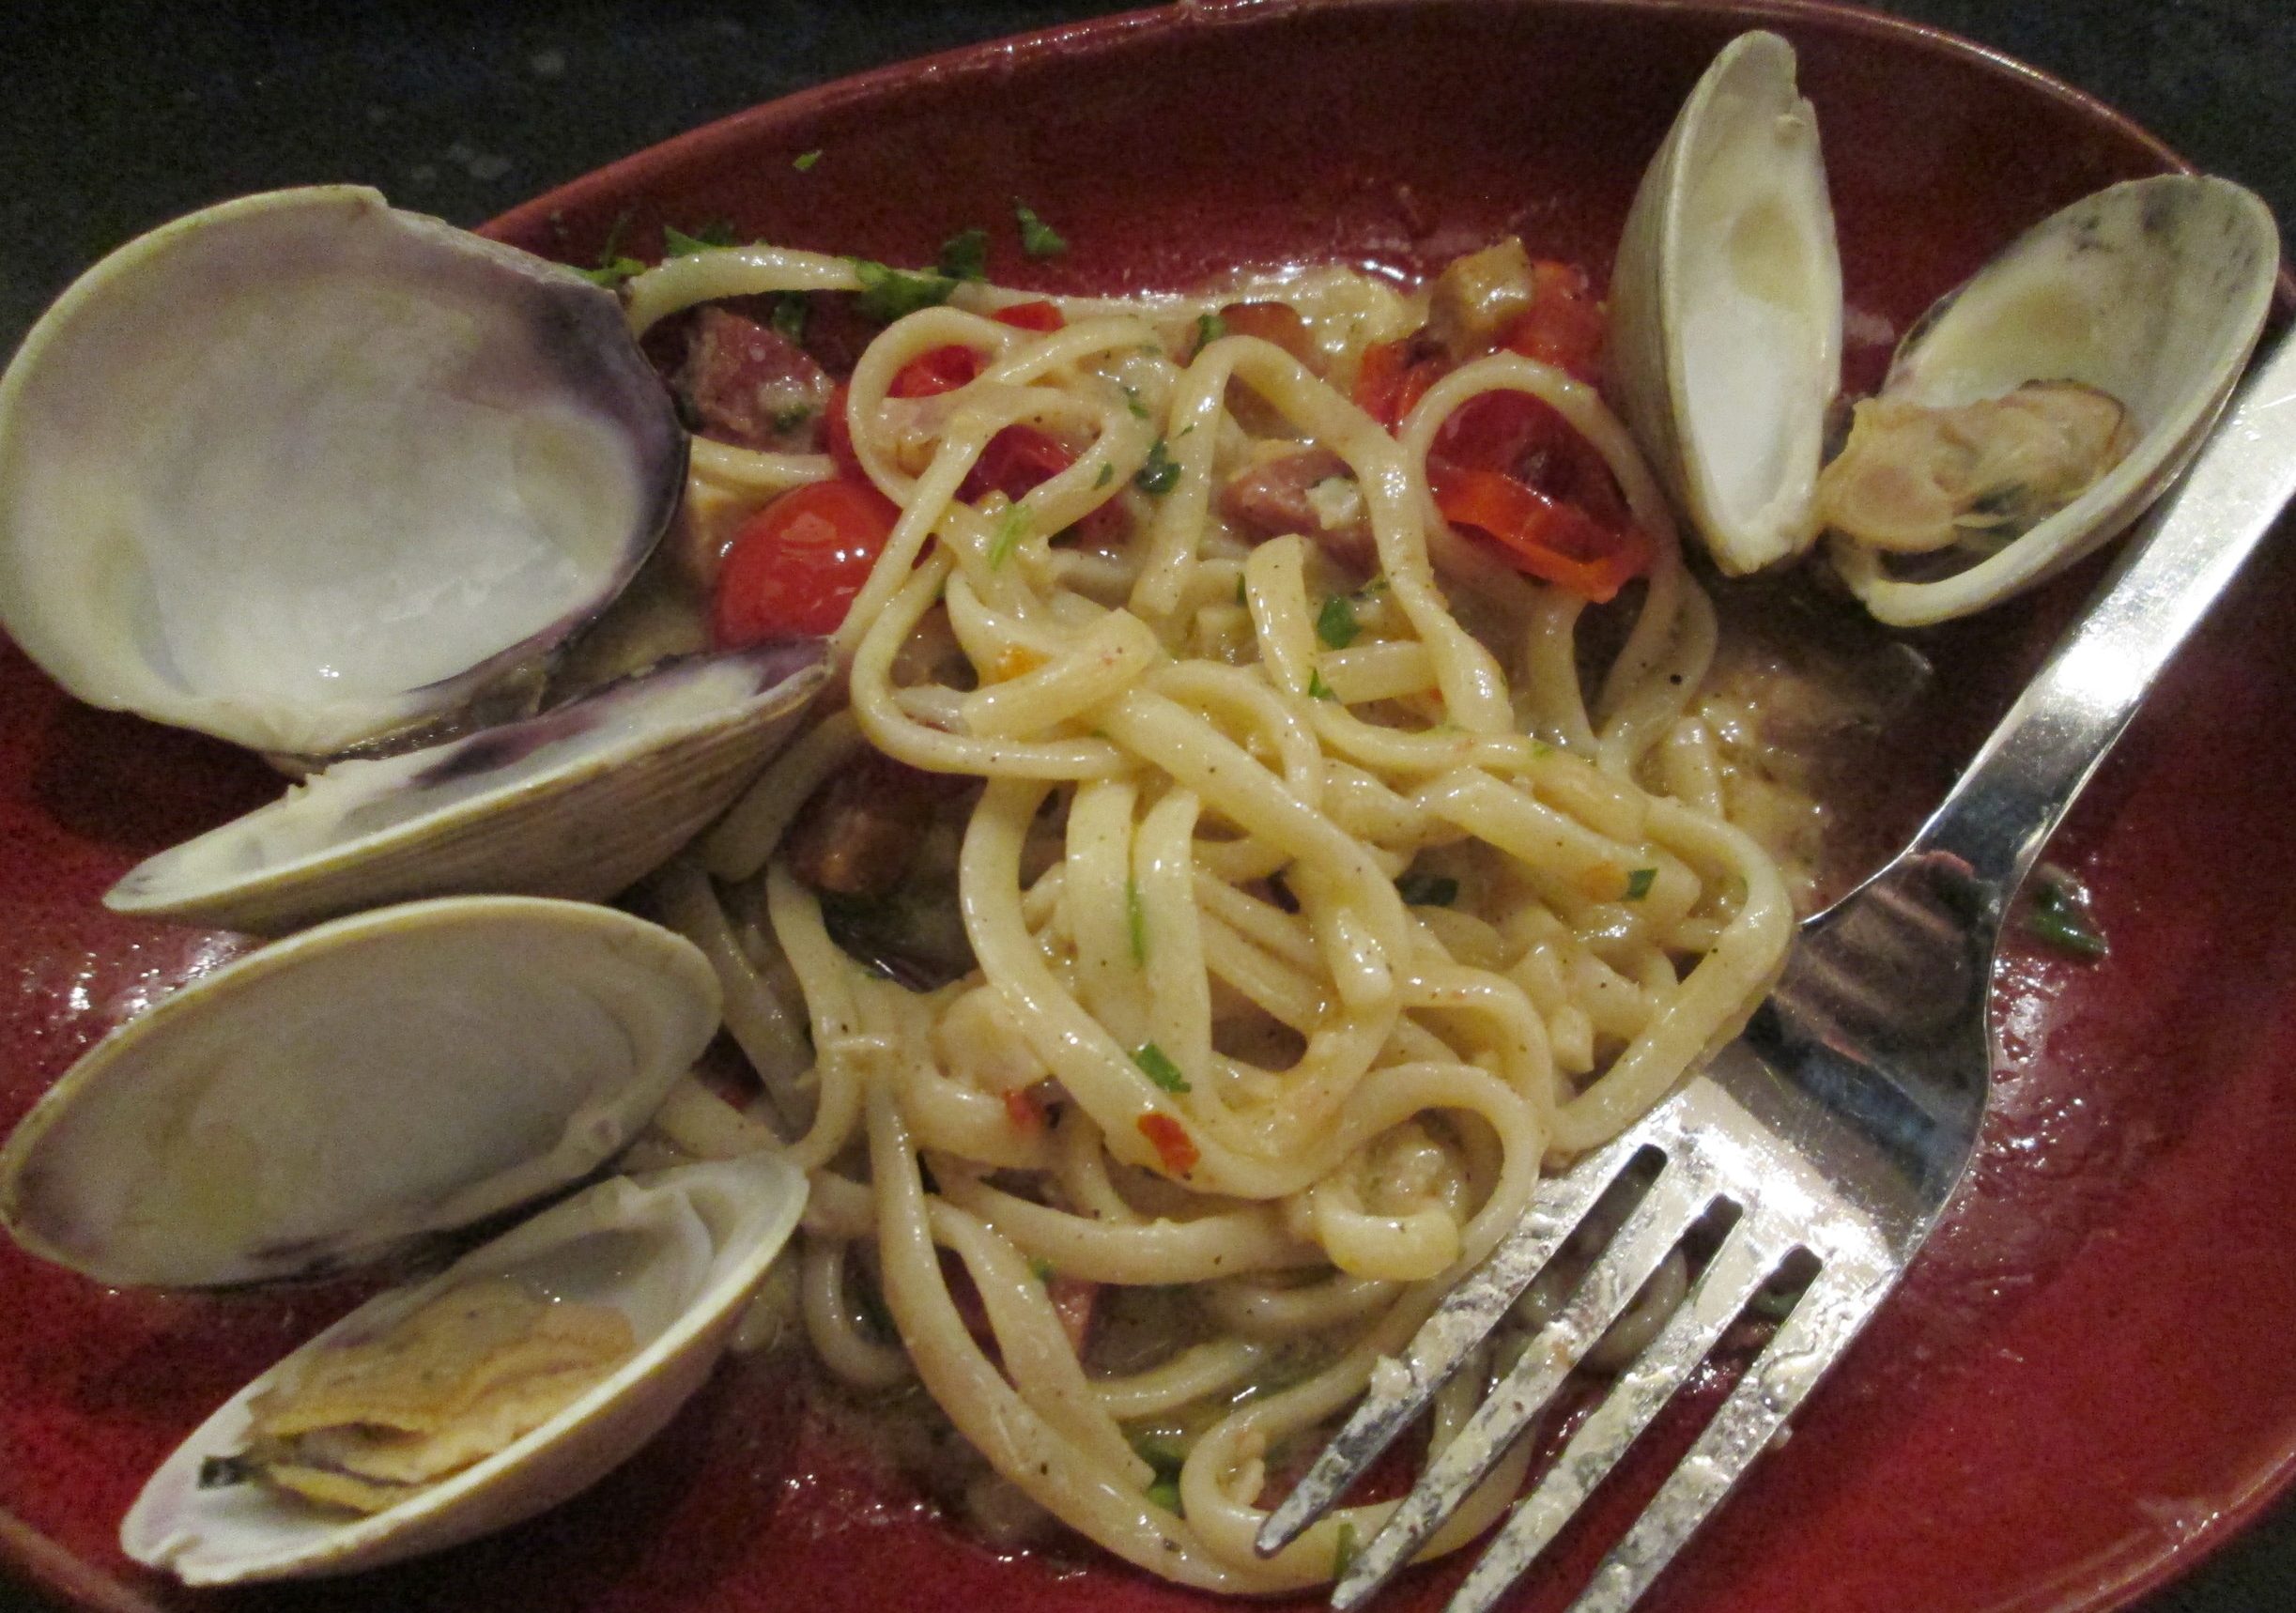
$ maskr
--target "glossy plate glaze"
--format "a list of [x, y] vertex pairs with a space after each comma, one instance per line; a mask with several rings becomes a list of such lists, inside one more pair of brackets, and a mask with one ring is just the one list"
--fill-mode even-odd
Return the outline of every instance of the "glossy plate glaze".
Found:
[[[2092, 883], [2113, 956], [2090, 967], [2012, 947], [1998, 977], [1996, 1106], [1970, 1184], [1905, 1285], [1776, 1453], [1645, 1605], [1667, 1613], [2102, 1613], [2174, 1573], [2268, 1498], [2296, 1463], [2296, 1272], [2285, 1229], [2296, 1224], [2296, 849], [2295, 639], [2296, 562], [2284, 531], [2180, 662], [2082, 803], [2053, 854]], [[1536, 252], [1606, 270], [1637, 175], [1700, 69], [1727, 37], [1756, 23], [1790, 36], [1825, 131], [1852, 310], [1851, 380], [1868, 386], [1905, 322], [2025, 224], [2103, 183], [2175, 165], [2156, 142], [2064, 87], [1944, 38], [1856, 12], [1546, 2], [1197, 7], [1102, 22], [836, 84], [684, 137], [518, 209], [494, 233], [581, 262], [623, 222], [622, 249], [651, 252], [662, 226], [728, 219], [743, 236], [917, 263], [964, 226], [1005, 223], [1017, 197], [1057, 224], [1071, 251], [1045, 265], [1000, 249], [998, 276], [1057, 290], [1179, 286], [1248, 266], [1337, 258], [1411, 272], [1513, 230]], [[712, 1613], [803, 1605], [812, 1613], [913, 1606], [1120, 1613], [1207, 1605], [1095, 1556], [1001, 1558], [966, 1540], [763, 1366], [733, 1362], [642, 1456], [554, 1515], [440, 1558], [347, 1581], [202, 1597], [154, 1580], [119, 1557], [116, 1526], [146, 1471], [232, 1389], [355, 1301], [348, 1286], [250, 1300], [107, 1294], [0, 1246], [0, 1549], [60, 1593], [89, 1607]], [[83, 1049], [154, 996], [243, 949], [241, 939], [129, 922], [100, 910], [100, 893], [132, 863], [276, 791], [261, 765], [212, 743], [75, 705], [0, 645], [0, 1126], [10, 1125]], [[1936, 794], [2087, 576], [2002, 613], [1927, 635], [1941, 698], [1888, 792], [1893, 821]], [[1630, 1478], [1518, 1599], [1524, 1610], [1558, 1609], [1641, 1494]], [[1457, 1565], [1407, 1579], [1388, 1606], [1434, 1606]]]

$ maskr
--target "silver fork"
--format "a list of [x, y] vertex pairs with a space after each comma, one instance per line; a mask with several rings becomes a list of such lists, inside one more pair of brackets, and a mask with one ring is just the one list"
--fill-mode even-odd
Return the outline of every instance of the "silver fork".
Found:
[[1619, 1613], [1632, 1605], [1765, 1449], [1902, 1276], [1965, 1173], [1986, 1102], [1991, 1061], [1985, 1013], [1993, 954], [2009, 902], [2062, 814], [2121, 732], [2161, 669], [2296, 492], [2296, 336], [2257, 367], [2190, 469], [1910, 846], [1854, 894], [1804, 924], [1777, 986], [1740, 1036], [1638, 1125], [1544, 1186], [1522, 1223], [1437, 1310], [1261, 1530], [1258, 1549], [1271, 1555], [1319, 1517], [1466, 1361], [1630, 1162], [1657, 1174], [1575, 1292], [1336, 1581], [1332, 1606], [1355, 1608], [1408, 1560], [1512, 1444], [1691, 1226], [1715, 1210], [1736, 1217], [1673, 1313], [1577, 1430], [1537, 1487], [1518, 1503], [1449, 1605], [1449, 1613], [1482, 1613], [1515, 1582], [1765, 1285], [1815, 1272], [1697, 1440], [1594, 1575], [1572, 1613]]

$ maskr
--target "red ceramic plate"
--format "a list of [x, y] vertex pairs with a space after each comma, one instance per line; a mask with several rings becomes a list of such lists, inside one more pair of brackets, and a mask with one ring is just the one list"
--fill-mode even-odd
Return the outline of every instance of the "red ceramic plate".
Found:
[[[2054, 854], [2091, 881], [2113, 956], [2092, 968], [2012, 949], [1996, 985], [1996, 1102], [1970, 1182], [1905, 1286], [1744, 1491], [1648, 1600], [1654, 1613], [2098, 1613], [2162, 1580], [2261, 1505], [2296, 1460], [2295, 1077], [2296, 846], [2285, 826], [2296, 769], [2282, 714], [2296, 707], [2296, 556], [2268, 552], [2175, 669], [2070, 822]], [[1183, 285], [1241, 266], [1338, 258], [1411, 271], [1505, 233], [1604, 272], [1638, 174], [1696, 74], [1727, 37], [1759, 23], [1791, 36], [1823, 124], [1866, 383], [1893, 331], [2023, 225], [2084, 192], [2176, 161], [2138, 130], [2058, 84], [1945, 38], [1856, 12], [1533, 2], [1186, 7], [967, 52], [823, 88], [686, 136], [517, 210], [495, 233], [538, 250], [586, 260], [625, 214], [624, 248], [650, 249], [659, 225], [728, 218], [746, 236], [910, 262], [1024, 198], [1067, 235], [1067, 256], [1006, 273], [1060, 290]], [[1200, 1600], [1098, 1557], [1002, 1559], [955, 1534], [905, 1487], [801, 1409], [770, 1370], [730, 1364], [655, 1447], [557, 1514], [450, 1555], [347, 1582], [199, 1597], [159, 1582], [118, 1556], [115, 1527], [146, 1471], [225, 1393], [349, 1302], [341, 1291], [250, 1300], [110, 1294], [0, 1247], [0, 1540], [29, 1573], [88, 1606], [692, 1612], [774, 1608], [1173, 1609]], [[132, 862], [270, 793], [263, 767], [215, 744], [69, 703], [12, 650], [0, 650], [0, 1125], [13, 1120], [101, 1032], [244, 943], [110, 917], [98, 897]], [[1899, 806], [1934, 796], [2069, 596], [2060, 591], [1934, 638], [1943, 721], [1906, 753]], [[1581, 1529], [1519, 1599], [1526, 1609], [1560, 1608], [1602, 1541]], [[1407, 1580], [1389, 1605], [1430, 1605], [1456, 1567]], [[1631, 1483], [1607, 1499], [1611, 1524], [1639, 1503]]]

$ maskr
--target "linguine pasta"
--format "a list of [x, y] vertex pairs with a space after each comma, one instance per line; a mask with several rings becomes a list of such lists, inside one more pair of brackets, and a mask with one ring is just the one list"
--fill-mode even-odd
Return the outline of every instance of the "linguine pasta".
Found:
[[[1549, 364], [1501, 351], [1452, 368], [1390, 433], [1343, 387], [1368, 341], [1411, 330], [1419, 315], [1385, 286], [1336, 273], [1275, 288], [1306, 315], [1319, 362], [1206, 318], [1224, 300], [1064, 300], [1059, 330], [1021, 330], [988, 316], [1020, 298], [977, 283], [888, 325], [858, 361], [844, 407], [855, 458], [901, 516], [834, 643], [849, 668], [849, 702], [786, 752], [659, 891], [663, 909], [727, 976], [727, 1022], [762, 1078], [772, 1129], [688, 1093], [663, 1129], [700, 1150], [778, 1146], [812, 1175], [797, 1283], [807, 1334], [832, 1375], [865, 1389], [918, 1380], [1005, 1480], [1079, 1531], [1152, 1573], [1219, 1591], [1269, 1591], [1323, 1581], [1390, 1503], [1340, 1509], [1271, 1560], [1254, 1553], [1271, 1470], [1358, 1395], [1443, 1295], [1518, 1219], [1540, 1174], [1621, 1131], [1742, 1022], [1781, 960], [1794, 916], [1787, 875], [1728, 811], [1730, 762], [1698, 705], [1717, 639], [1715, 608], [1683, 564], [1670, 515], [1629, 438], [1591, 389]], [[1510, 391], [1549, 404], [1598, 451], [1654, 556], [1608, 666], [1582, 683], [1584, 598], [1516, 573], [1439, 515], [1427, 461], [1444, 422], [1479, 395]], [[868, 752], [977, 784], [945, 813], [970, 973], [930, 989], [886, 977], [840, 948], [821, 897], [792, 870], [786, 845], [802, 803]], [[847, 261], [759, 247], [677, 257], [630, 284], [633, 325], [721, 297], [856, 288]], [[1218, 489], [1239, 470], [1309, 443], [1345, 466], [1313, 490], [1334, 520], [1369, 532], [1358, 553], [1314, 530], [1256, 541], [1222, 514]], [[696, 442], [696, 496], [747, 503], [832, 474], [829, 457]], [[1016, 499], [959, 493], [996, 434], [1020, 423], [1071, 445], [1074, 461]], [[1518, 1448], [1433, 1542], [1437, 1552], [1469, 1540], [1516, 1494], [1529, 1456]], [[982, 356], [975, 378], [934, 397], [893, 395], [905, 367], [953, 344]], [[1446, 1440], [1480, 1390], [1463, 1379], [1441, 1398], [1430, 1437]], [[1133, 1319], [1120, 1351], [1078, 1325], [1080, 1303]], [[1120, 539], [1079, 539], [1078, 523], [1112, 504]]]

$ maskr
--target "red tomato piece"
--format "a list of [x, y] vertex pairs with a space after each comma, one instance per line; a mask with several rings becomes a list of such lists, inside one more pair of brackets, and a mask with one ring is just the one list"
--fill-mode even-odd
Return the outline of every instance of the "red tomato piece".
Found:
[[1431, 464], [1460, 469], [1493, 471], [1518, 479], [1548, 496], [1579, 506], [1604, 526], [1619, 530], [1630, 520], [1608, 464], [1599, 452], [1557, 411], [1539, 398], [1517, 392], [1493, 392], [1472, 398], [1446, 419], [1430, 452]]
[[1572, 265], [1542, 260], [1533, 265], [1534, 300], [1502, 337], [1502, 346], [1523, 356], [1556, 366], [1589, 385], [1598, 384], [1607, 320], [1606, 309], [1593, 296], [1585, 273]]
[[1183, 1178], [1200, 1160], [1200, 1150], [1183, 1126], [1170, 1115], [1152, 1111], [1140, 1116], [1136, 1122], [1137, 1129], [1156, 1149], [1166, 1175]]
[[889, 385], [887, 396], [898, 398], [922, 398], [955, 391], [974, 380], [983, 367], [982, 356], [975, 350], [959, 344], [950, 344], [923, 352], [901, 368]]
[[837, 629], [884, 548], [900, 515], [897, 507], [867, 484], [837, 480], [802, 485], [774, 500], [742, 526], [730, 546], [713, 603], [713, 638], [720, 648], [741, 647], [777, 638], [827, 635]]
[[1437, 353], [1413, 357], [1417, 345], [1413, 337], [1392, 343], [1376, 345], [1364, 350], [1352, 399], [1391, 433], [1425, 395], [1425, 392], [1452, 367], [1448, 360]]
[[960, 489], [960, 497], [970, 501], [995, 490], [1014, 501], [1075, 463], [1075, 455], [1045, 432], [1025, 424], [1013, 424], [999, 430], [989, 441]]
[[1065, 329], [1065, 317], [1056, 303], [1046, 300], [1038, 300], [1010, 305], [997, 311], [990, 316], [995, 321], [1018, 329], [1044, 332]]
[[1610, 529], [1572, 505], [1544, 494], [1514, 477], [1494, 471], [1437, 466], [1431, 474], [1438, 509], [1452, 525], [1479, 530], [1500, 545], [1516, 568], [1600, 603], [1610, 601], [1628, 579], [1647, 573], [1656, 556], [1648, 539], [1638, 528]]

